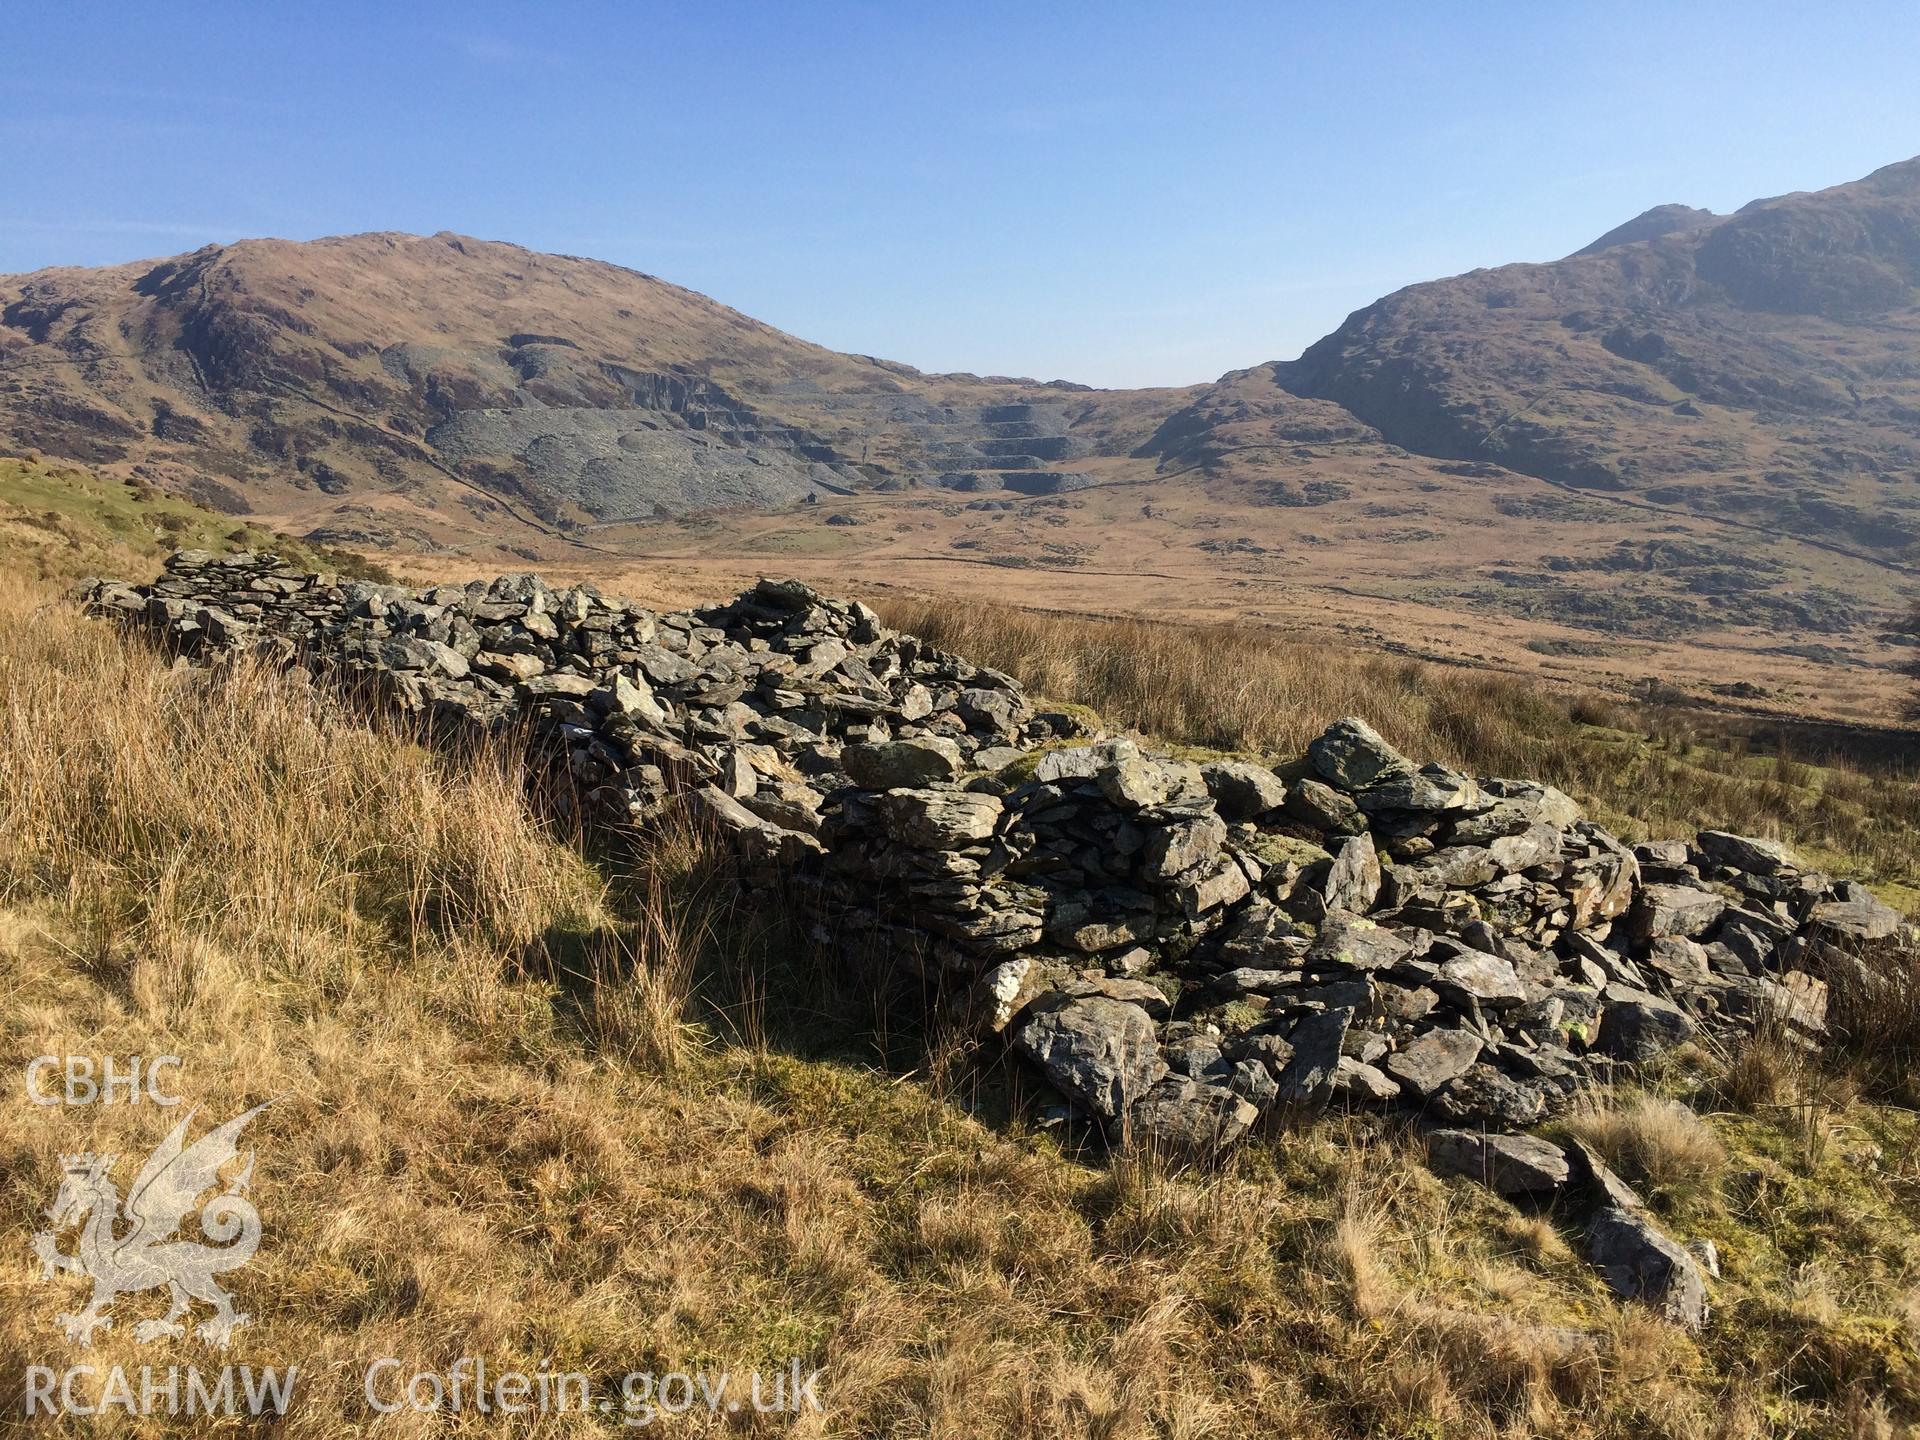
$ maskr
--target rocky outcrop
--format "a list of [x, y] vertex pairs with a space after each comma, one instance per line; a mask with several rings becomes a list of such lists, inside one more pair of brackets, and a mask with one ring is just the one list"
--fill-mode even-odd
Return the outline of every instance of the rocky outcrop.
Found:
[[[1037, 708], [1014, 680], [885, 629], [867, 607], [770, 579], [725, 605], [654, 614], [580, 586], [556, 590], [529, 575], [414, 591], [293, 572], [267, 558], [180, 553], [153, 587], [96, 582], [88, 600], [196, 660], [256, 650], [413, 715], [433, 735], [523, 734], [574, 804], [601, 823], [652, 824], [685, 813], [733, 838], [751, 883], [780, 885], [828, 942], [974, 993], [983, 1026], [1003, 1033], [1070, 1108], [1124, 1142], [1206, 1156], [1239, 1139], [1268, 1114], [1334, 1107], [1398, 1108], [1437, 1126], [1435, 1158], [1506, 1191], [1547, 1192], [1567, 1181], [1566, 1159], [1535, 1141], [1501, 1141], [1554, 1115], [1583, 1090], [1700, 1034], [1783, 1024], [1811, 1045], [1824, 1033], [1825, 975], [1860, 940], [1895, 934], [1902, 921], [1860, 887], [1812, 872], [1779, 844], [1718, 833], [1629, 849], [1551, 786], [1414, 763], [1358, 718], [1340, 719], [1293, 765], [1181, 761]], [[1595, 1259], [1656, 1289], [1624, 1223], [1614, 1225]], [[1683, 1293], [1675, 1305], [1693, 1310], [1683, 1265], [1659, 1251]]]
[[1669, 235], [1682, 235], [1714, 225], [1726, 218], [1711, 211], [1678, 204], [1664, 204], [1652, 208], [1612, 229], [1574, 253], [1575, 257], [1594, 255], [1621, 246], [1659, 239]]

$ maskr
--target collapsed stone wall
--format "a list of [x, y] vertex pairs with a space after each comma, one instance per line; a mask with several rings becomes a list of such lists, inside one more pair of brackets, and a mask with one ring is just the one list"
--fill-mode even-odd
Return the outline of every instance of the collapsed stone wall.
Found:
[[729, 604], [656, 614], [579, 586], [556, 590], [531, 575], [414, 590], [298, 573], [267, 556], [179, 552], [154, 586], [94, 582], [87, 601], [197, 660], [256, 649], [392, 704], [445, 735], [525, 733], [598, 821], [645, 824], [688, 810], [730, 836], [753, 875], [796, 894], [825, 936], [928, 971], [977, 996], [983, 1017], [1058, 1091], [1057, 1110], [1097, 1121], [1117, 1140], [1208, 1156], [1239, 1140], [1268, 1112], [1331, 1105], [1409, 1110], [1429, 1125], [1432, 1160], [1514, 1194], [1580, 1190], [1594, 1209], [1588, 1250], [1604, 1272], [1697, 1324], [1706, 1303], [1696, 1261], [1652, 1227], [1636, 1197], [1593, 1156], [1522, 1134], [1595, 1085], [1700, 1033], [1777, 1026], [1815, 1046], [1826, 1033], [1827, 973], [1904, 925], [1861, 886], [1813, 872], [1777, 843], [1719, 832], [1627, 847], [1551, 786], [1414, 764], [1357, 718], [1339, 720], [1293, 765], [1179, 760], [1036, 707], [1013, 679], [883, 628], [870, 608], [765, 579]]

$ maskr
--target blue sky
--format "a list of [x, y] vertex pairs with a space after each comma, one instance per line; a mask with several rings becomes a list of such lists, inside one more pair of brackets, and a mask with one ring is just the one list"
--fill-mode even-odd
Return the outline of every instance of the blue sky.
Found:
[[1648, 206], [1672, 200], [1726, 210], [1757, 196], [1834, 184], [1920, 152], [1920, 5], [1352, 4], [894, 3], [456, 4], [87, 4], [10, 0], [0, 8], [0, 52], [10, 57], [0, 121], [0, 273], [164, 255], [242, 236], [445, 229], [620, 262], [697, 289], [810, 340], [923, 366], [1114, 384], [1184, 383], [1296, 353], [1355, 308], [1400, 285], [1483, 265], [1560, 256]]

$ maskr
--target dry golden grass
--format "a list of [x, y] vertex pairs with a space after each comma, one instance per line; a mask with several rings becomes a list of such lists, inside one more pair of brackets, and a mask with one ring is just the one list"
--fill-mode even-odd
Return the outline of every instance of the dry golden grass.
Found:
[[1920, 955], [1896, 945], [1881, 943], [1863, 948], [1858, 965], [1843, 964], [1829, 967], [1828, 976], [1832, 989], [1829, 1020], [1840, 1043], [1872, 1091], [1911, 1104], [1920, 1102]]
[[98, 625], [75, 625], [67, 608], [29, 590], [0, 595], [5, 636], [0, 655], [7, 767], [0, 795], [0, 899], [57, 889], [73, 919], [136, 949], [188, 931], [252, 957], [262, 976], [291, 965], [310, 973], [315, 955], [367, 940], [418, 948], [427, 940], [514, 954], [533, 946], [555, 925], [595, 923], [600, 882], [586, 865], [526, 820], [518, 768], [507, 755], [487, 751], [445, 763], [324, 703], [300, 680], [242, 663], [213, 680], [192, 671], [170, 671]]
[[1684, 836], [1707, 826], [1791, 838], [1821, 864], [1911, 887], [1920, 879], [1920, 791], [1910, 767], [1854, 769], [1751, 754], [1745, 738], [1719, 734], [1708, 720], [1633, 707], [1481, 670], [1443, 667], [1353, 647], [1291, 642], [1257, 626], [1188, 626], [1027, 611], [1004, 605], [874, 597], [887, 623], [1014, 676], [1055, 701], [1085, 705], [1116, 724], [1176, 743], [1292, 759], [1335, 718], [1361, 714], [1411, 757], [1459, 765], [1479, 773], [1535, 778], [1559, 785], [1629, 836]]
[[[298, 684], [257, 671], [177, 672], [34, 588], [0, 590], [0, 1075], [43, 1053], [181, 1055], [183, 1089], [208, 1122], [273, 1096], [251, 1133], [265, 1242], [233, 1286], [256, 1318], [225, 1359], [303, 1369], [287, 1435], [494, 1433], [481, 1416], [371, 1416], [357, 1394], [369, 1358], [392, 1354], [409, 1374], [481, 1354], [492, 1368], [582, 1370], [603, 1384], [631, 1369], [824, 1367], [822, 1415], [685, 1421], [665, 1433], [1062, 1437], [1412, 1435], [1688, 1436], [1783, 1431], [1839, 1435], [1920, 1418], [1920, 1387], [1888, 1337], [1913, 1335], [1915, 1239], [1899, 1228], [1902, 1123], [1876, 1119], [1892, 1179], [1781, 1160], [1760, 1231], [1711, 1196], [1700, 1219], [1742, 1239], [1749, 1268], [1721, 1297], [1739, 1324], [1695, 1342], [1608, 1297], [1558, 1233], [1471, 1185], [1437, 1181], [1392, 1130], [1354, 1120], [1247, 1147], [1221, 1172], [1177, 1175], [1148, 1162], [1089, 1169], [1017, 1122], [993, 1129], [871, 1057], [900, 1043], [871, 1035], [860, 984], [801, 955], [779, 915], [747, 907], [712, 856], [683, 836], [597, 867], [530, 812], [509, 756], [427, 756], [404, 736], [341, 719]], [[0, 1268], [0, 1377], [35, 1363], [220, 1363], [199, 1343], [141, 1349], [127, 1331], [141, 1301], [85, 1357], [64, 1345], [52, 1318], [79, 1298], [71, 1283], [37, 1284], [26, 1250], [67, 1150], [147, 1154], [174, 1116], [135, 1106], [44, 1111], [11, 1082], [0, 1099], [0, 1220], [16, 1258]], [[1872, 1262], [1825, 1311], [1784, 1280], [1803, 1261], [1764, 1248], [1793, 1233], [1868, 1254], [1821, 1205], [1839, 1186]], [[525, 1434], [619, 1433], [618, 1415], [528, 1423]], [[210, 1434], [185, 1419], [122, 1427], [127, 1433]], [[78, 1417], [41, 1433], [100, 1434]]]
[[1704, 1185], [1726, 1162], [1726, 1147], [1705, 1120], [1686, 1104], [1640, 1092], [1621, 1096], [1603, 1096], [1587, 1102], [1566, 1117], [1564, 1128], [1588, 1145], [1631, 1182], [1661, 1190], [1677, 1190]]
[[1288, 641], [1252, 627], [1166, 625], [1131, 619], [1087, 619], [991, 604], [885, 599], [875, 601], [887, 622], [973, 660], [1012, 673], [1042, 695], [1088, 706], [1114, 722], [1162, 738], [1204, 747], [1294, 756], [1332, 720], [1344, 714], [1365, 714], [1407, 753], [1518, 774], [1532, 754], [1530, 734], [1551, 728], [1528, 725], [1516, 706], [1565, 713], [1538, 688], [1468, 670], [1450, 671], [1370, 652]]
[[1807, 1050], [1780, 1025], [1768, 1025], [1730, 1047], [1716, 1088], [1723, 1101], [1734, 1108], [1749, 1113], [1795, 1102], [1809, 1089], [1812, 1068]]

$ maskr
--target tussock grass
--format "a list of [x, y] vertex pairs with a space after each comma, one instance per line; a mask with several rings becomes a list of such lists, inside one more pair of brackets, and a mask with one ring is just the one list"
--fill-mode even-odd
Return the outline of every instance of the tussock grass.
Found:
[[1009, 672], [1043, 695], [1091, 707], [1111, 721], [1158, 737], [1208, 748], [1291, 756], [1342, 714], [1364, 714], [1407, 753], [1520, 774], [1566, 713], [1539, 689], [1471, 670], [1443, 671], [1418, 662], [1320, 644], [1291, 642], [1254, 627], [1160, 625], [1142, 620], [1073, 617], [992, 604], [891, 598], [874, 601], [886, 622], [981, 663]]
[[1823, 968], [1830, 987], [1829, 1021], [1839, 1045], [1848, 1053], [1872, 1092], [1911, 1104], [1920, 1104], [1920, 955], [1889, 942], [1864, 946], [1859, 955]]
[[1661, 1190], [1680, 1190], [1705, 1184], [1726, 1164], [1726, 1147], [1711, 1127], [1690, 1107], [1677, 1101], [1640, 1093], [1602, 1097], [1586, 1103], [1567, 1117], [1564, 1128], [1594, 1149], [1607, 1163], [1633, 1183]]
[[1356, 648], [1297, 642], [1258, 626], [1189, 626], [1054, 614], [983, 602], [966, 604], [892, 596], [872, 600], [888, 624], [1009, 673], [1053, 700], [1089, 706], [1115, 724], [1178, 743], [1291, 760], [1335, 718], [1360, 714], [1407, 754], [1490, 774], [1546, 780], [1574, 794], [1600, 819], [1632, 837], [1685, 836], [1708, 826], [1793, 839], [1815, 862], [1909, 886], [1920, 876], [1920, 791], [1913, 763], [1874, 758], [1870, 768], [1850, 769], [1839, 757], [1819, 766], [1755, 752], [1745, 735], [1717, 733], [1704, 717], [1615, 704], [1595, 695], [1564, 694], [1522, 679], [1404, 659]]
[[0, 719], [8, 763], [0, 776], [0, 899], [60, 892], [75, 922], [137, 948], [189, 930], [252, 958], [263, 980], [322, 951], [365, 941], [417, 948], [428, 935], [456, 950], [522, 953], [553, 930], [591, 926], [599, 917], [601, 883], [586, 864], [528, 821], [514, 758], [493, 750], [440, 762], [379, 725], [367, 726], [319, 699], [301, 679], [242, 663], [213, 674], [165, 667], [17, 582], [0, 582]]
[[1730, 1046], [1716, 1087], [1722, 1102], [1748, 1114], [1771, 1107], [1794, 1104], [1810, 1090], [1813, 1080], [1811, 1060], [1803, 1044], [1790, 1035], [1783, 1024], [1769, 1023]]

